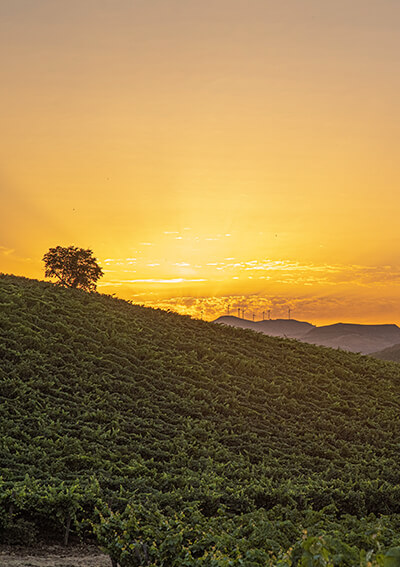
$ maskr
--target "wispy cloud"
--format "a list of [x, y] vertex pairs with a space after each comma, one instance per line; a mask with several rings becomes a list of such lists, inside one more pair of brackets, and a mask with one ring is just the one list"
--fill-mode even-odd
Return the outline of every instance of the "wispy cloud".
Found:
[[142, 279], [134, 279], [118, 280], [114, 280], [110, 282], [103, 282], [99, 283], [99, 286], [103, 286], [108, 285], [108, 286], [117, 285], [123, 285], [140, 283], [144, 283], [168, 284], [173, 284], [189, 282], [204, 282], [208, 280], [201, 278], [188, 279], [186, 278], [144, 278]]
[[213, 266], [237, 279], [242, 274], [248, 277], [267, 277], [277, 283], [296, 284], [323, 284], [332, 285], [340, 283], [362, 286], [391, 284], [400, 282], [400, 266], [392, 266], [388, 265], [382, 266], [346, 265], [334, 264], [308, 264], [287, 260], [258, 260], [236, 261], [232, 258], [219, 262], [208, 262], [206, 266]]
[[14, 253], [15, 251], [14, 249], [5, 247], [4, 246], [0, 246], [0, 254], [5, 255], [3, 256], [8, 256]]
[[[346, 283], [358, 286], [364, 286], [380, 284], [391, 284], [400, 282], [400, 266], [383, 265], [379, 266], [349, 265], [322, 263], [324, 264], [304, 263], [288, 260], [255, 259], [243, 260], [236, 260], [232, 256], [222, 260], [214, 259], [203, 264], [195, 263], [192, 267], [197, 270], [199, 277], [203, 277], [205, 269], [207, 272], [207, 279], [211, 277], [213, 270], [222, 271], [227, 279], [243, 276], [248, 277], [267, 277], [279, 283], [298, 283], [331, 284]], [[128, 267], [134, 264], [136, 269], [161, 266], [163, 270], [192, 266], [191, 262], [185, 259], [177, 261], [148, 258], [126, 257], [128, 258], [105, 258], [104, 263], [107, 267], [114, 266]], [[7, 255], [15, 251], [0, 246], [0, 253]]]
[[[28, 257], [20, 256], [20, 252], [16, 249], [0, 245], [0, 255], [3, 259], [3, 263], [7, 265], [14, 266], [19, 263], [24, 263], [24, 264], [33, 262], [32, 258]], [[0, 272], [2, 268], [0, 265]]]

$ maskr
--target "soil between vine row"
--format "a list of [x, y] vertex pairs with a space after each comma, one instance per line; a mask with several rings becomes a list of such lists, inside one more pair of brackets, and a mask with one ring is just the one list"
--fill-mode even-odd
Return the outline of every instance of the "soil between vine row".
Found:
[[79, 545], [66, 548], [59, 546], [53, 546], [32, 548], [0, 546], [0, 567], [111, 567], [111, 561], [109, 556], [102, 553], [96, 547]]

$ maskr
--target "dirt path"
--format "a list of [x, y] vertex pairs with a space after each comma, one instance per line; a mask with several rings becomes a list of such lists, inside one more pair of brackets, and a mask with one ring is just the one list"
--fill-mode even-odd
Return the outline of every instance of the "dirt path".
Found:
[[47, 549], [39, 549], [19, 548], [14, 550], [9, 547], [5, 548], [0, 548], [0, 567], [111, 567], [111, 561], [109, 556], [102, 554], [95, 548], [89, 548], [81, 547], [68, 549], [53, 546]]

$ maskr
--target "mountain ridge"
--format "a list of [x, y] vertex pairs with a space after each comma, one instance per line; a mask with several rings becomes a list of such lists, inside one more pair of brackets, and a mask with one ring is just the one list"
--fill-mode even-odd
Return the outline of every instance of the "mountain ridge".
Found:
[[372, 353], [372, 357], [373, 356], [381, 360], [385, 360], [389, 361], [400, 362], [400, 343], [397, 343], [393, 345], [385, 348], [379, 351]]
[[316, 326], [307, 322], [290, 319], [281, 319], [260, 321], [256, 322], [229, 316], [221, 316], [213, 323], [222, 324], [251, 329], [268, 335], [294, 338], [303, 342], [365, 354], [372, 354], [392, 346], [400, 342], [400, 328], [395, 324], [373, 324], [339, 323], [321, 326]]
[[310, 323], [301, 321], [294, 320], [278, 319], [258, 321], [253, 321], [239, 318], [235, 316], [222, 316], [213, 322], [216, 323], [230, 324], [233, 326], [255, 330], [262, 332], [271, 336], [279, 336], [293, 338], [304, 335], [315, 326]]

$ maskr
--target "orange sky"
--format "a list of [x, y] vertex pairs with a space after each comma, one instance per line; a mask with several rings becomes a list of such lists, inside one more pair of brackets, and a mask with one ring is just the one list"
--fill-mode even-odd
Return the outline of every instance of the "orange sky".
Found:
[[90, 246], [106, 271], [98, 290], [210, 319], [243, 305], [258, 318], [269, 308], [273, 317], [286, 316], [289, 306], [293, 317], [319, 324], [340, 321], [400, 323], [398, 284], [400, 278], [399, 179], [400, 104], [400, 3], [396, 0], [289, 0], [285, 3], [265, 0], [34, 0], [0, 2], [0, 120], [2, 135], [0, 141], [0, 271], [43, 279], [42, 255], [53, 245]]

